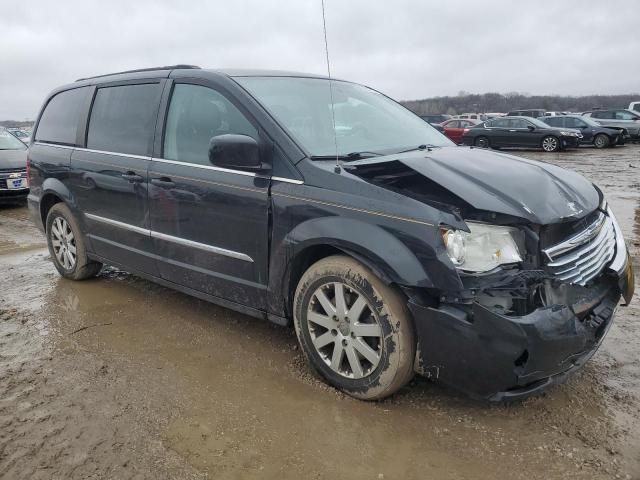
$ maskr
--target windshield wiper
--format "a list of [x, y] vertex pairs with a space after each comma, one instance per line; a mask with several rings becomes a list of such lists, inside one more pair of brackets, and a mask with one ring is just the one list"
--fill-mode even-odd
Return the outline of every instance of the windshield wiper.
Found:
[[362, 159], [374, 156], [383, 156], [383, 154], [378, 152], [368, 151], [359, 151], [346, 154], [332, 155], [314, 155], [310, 157], [313, 160], [327, 160], [336, 159], [346, 161], [350, 161], [355, 160]]
[[395, 153], [397, 153], [397, 154], [410, 152], [412, 151], [427, 150], [431, 151], [431, 148], [437, 148], [438, 146], [431, 144], [422, 144], [415, 147], [404, 150]]

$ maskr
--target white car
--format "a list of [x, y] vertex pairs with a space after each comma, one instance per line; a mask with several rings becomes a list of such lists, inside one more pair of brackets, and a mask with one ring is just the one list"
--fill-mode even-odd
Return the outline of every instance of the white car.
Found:
[[21, 129], [10, 129], [12, 128], [6, 130], [25, 144], [29, 146], [30, 140], [30, 133], [25, 131]]
[[640, 101], [635, 101], [630, 103], [628, 109], [636, 112], [640, 113]]

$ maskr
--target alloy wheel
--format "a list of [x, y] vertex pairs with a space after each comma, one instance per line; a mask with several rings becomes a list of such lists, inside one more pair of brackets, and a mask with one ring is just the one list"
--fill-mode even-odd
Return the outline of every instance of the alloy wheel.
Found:
[[74, 235], [67, 221], [61, 217], [57, 217], [53, 222], [51, 228], [51, 239], [54, 253], [59, 263], [67, 270], [72, 270], [76, 263], [76, 244]]
[[341, 282], [332, 282], [320, 286], [313, 294], [307, 310], [307, 326], [315, 349], [325, 363], [336, 373], [344, 377], [355, 379], [366, 377], [374, 371], [380, 362], [383, 345], [382, 329], [373, 309], [363, 294]]
[[558, 147], [558, 140], [554, 137], [546, 137], [543, 139], [542, 146], [543, 150], [550, 152], [556, 151]]

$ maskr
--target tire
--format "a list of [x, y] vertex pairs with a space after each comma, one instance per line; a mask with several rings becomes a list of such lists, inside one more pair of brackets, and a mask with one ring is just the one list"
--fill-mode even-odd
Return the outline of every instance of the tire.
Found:
[[545, 136], [542, 140], [541, 144], [541, 148], [546, 152], [554, 152], [559, 151], [561, 147], [560, 141], [556, 136], [548, 135], [550, 136]]
[[[294, 304], [294, 325], [301, 348], [308, 362], [317, 374], [330, 384], [349, 395], [362, 400], [377, 400], [389, 396], [405, 385], [414, 375], [413, 367], [416, 348], [414, 329], [405, 300], [400, 292], [386, 285], [367, 268], [350, 257], [337, 255], [325, 258], [312, 265], [301, 278], [295, 293]], [[359, 313], [352, 313], [355, 307]]]
[[67, 206], [63, 203], [57, 203], [49, 211], [46, 221], [46, 232], [48, 248], [53, 262], [60, 275], [70, 280], [82, 280], [93, 277], [100, 272], [103, 264], [88, 259], [86, 252], [85, 240], [77, 221]]
[[595, 135], [593, 143], [596, 148], [605, 148], [609, 146], [611, 142], [610, 138], [605, 134], [602, 133]]
[[491, 144], [489, 138], [485, 136], [480, 136], [475, 139], [474, 144], [476, 146], [480, 148], [490, 148]]

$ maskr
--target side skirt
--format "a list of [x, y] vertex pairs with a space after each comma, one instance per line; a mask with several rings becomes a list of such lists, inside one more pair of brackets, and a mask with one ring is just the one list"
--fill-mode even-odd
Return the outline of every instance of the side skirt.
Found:
[[259, 310], [205, 293], [166, 280], [128, 267], [95, 254], [89, 253], [87, 255], [90, 259], [101, 262], [106, 265], [114, 266], [132, 274], [163, 286], [200, 299], [238, 312], [252, 317], [270, 321], [281, 326], [286, 326], [290, 324], [286, 318], [267, 313], [263, 311]]

